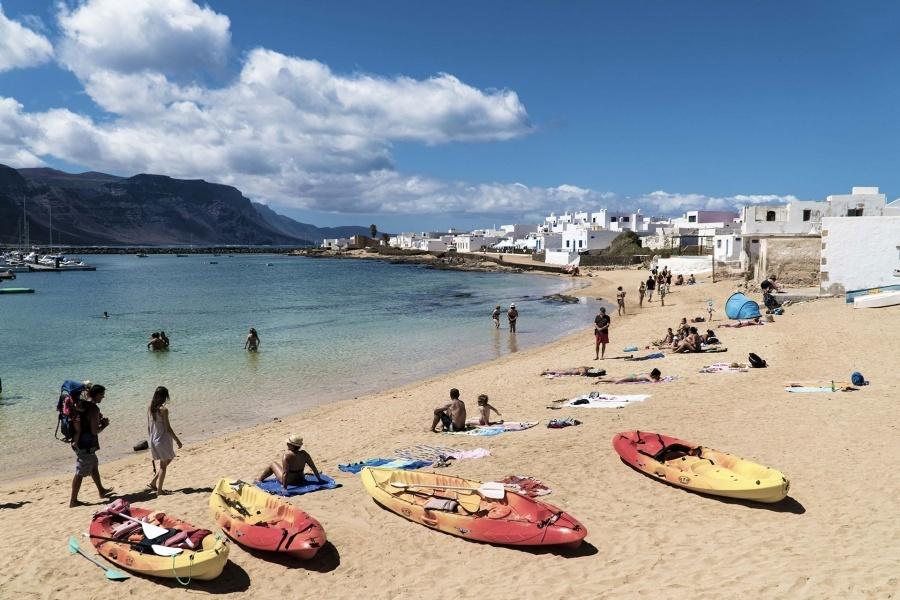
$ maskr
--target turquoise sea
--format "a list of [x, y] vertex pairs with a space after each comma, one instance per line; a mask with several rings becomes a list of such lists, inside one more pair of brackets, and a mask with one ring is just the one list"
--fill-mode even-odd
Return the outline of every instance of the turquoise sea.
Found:
[[[22, 273], [12, 285], [37, 289], [34, 295], [0, 295], [0, 440], [0, 471], [8, 478], [71, 470], [71, 451], [52, 437], [56, 424], [55, 401], [64, 379], [88, 379], [108, 387], [102, 410], [112, 423], [102, 438], [104, 461], [123, 455], [145, 435], [145, 409], [156, 386], [167, 385], [173, 397], [173, 420], [186, 441], [201, 439], [227, 430], [295, 412], [301, 408], [385, 389], [532, 347], [590, 325], [598, 302], [567, 305], [542, 300], [542, 296], [559, 292], [577, 295], [577, 282], [552, 276], [445, 271], [366, 260], [309, 259], [284, 255], [237, 255], [229, 256], [84, 256], [96, 272]], [[497, 302], [505, 307], [515, 301], [521, 314], [518, 334], [492, 328], [490, 313]], [[150, 332], [164, 330], [172, 342], [170, 351], [152, 353], [145, 348]], [[250, 326], [258, 329], [262, 346], [257, 354], [242, 350]]]

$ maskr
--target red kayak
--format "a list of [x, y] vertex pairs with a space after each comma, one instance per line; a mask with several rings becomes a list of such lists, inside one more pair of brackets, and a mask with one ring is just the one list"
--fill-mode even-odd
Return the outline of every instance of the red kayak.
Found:
[[210, 496], [210, 507], [214, 519], [224, 532], [236, 542], [250, 548], [284, 554], [301, 559], [311, 559], [326, 542], [325, 531], [317, 520], [285, 500], [267, 493], [252, 485], [239, 481], [220, 479]]

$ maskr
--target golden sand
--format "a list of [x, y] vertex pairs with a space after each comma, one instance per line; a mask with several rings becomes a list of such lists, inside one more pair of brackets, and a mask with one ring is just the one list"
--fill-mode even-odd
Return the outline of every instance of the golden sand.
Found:
[[[152, 475], [147, 454], [101, 465], [104, 482], [132, 499], [209, 528], [208, 491], [221, 476], [252, 478], [279, 450], [287, 433], [299, 431], [318, 466], [344, 486], [292, 499], [324, 525], [331, 543], [309, 564], [263, 559], [232, 544], [229, 566], [217, 581], [191, 584], [188, 593], [222, 597], [427, 598], [890, 598], [900, 592], [900, 444], [897, 372], [900, 356], [900, 308], [854, 310], [836, 298], [792, 306], [771, 325], [717, 331], [728, 354], [678, 355], [641, 363], [612, 360], [593, 362], [593, 328], [543, 347], [386, 392], [311, 409], [287, 419], [185, 447], [171, 467], [165, 485], [175, 493], [150, 502], [140, 491]], [[457, 462], [444, 472], [489, 481], [513, 474], [536, 476], [555, 491], [546, 499], [570, 512], [588, 527], [587, 543], [578, 552], [534, 551], [478, 544], [426, 529], [376, 506], [354, 475], [338, 472], [336, 464], [391, 454], [394, 449], [422, 443], [492, 450], [489, 458]], [[91, 513], [102, 506], [90, 481], [83, 483], [81, 498], [96, 505], [68, 509], [69, 474], [0, 485], [0, 598], [176, 598], [186, 593], [174, 580], [131, 579], [121, 583], [106, 581], [101, 570], [67, 553], [67, 536], [86, 531]], [[777, 506], [747, 504], [697, 495], [653, 481], [622, 464], [610, 445], [615, 432], [634, 429], [663, 432], [772, 466], [791, 478], [790, 498]], [[613, 316], [608, 355], [620, 356], [622, 347], [645, 344], [685, 317], [704, 315], [707, 298], [715, 299], [718, 323], [733, 282], [673, 287], [665, 308], [655, 302], [636, 308], [636, 288], [645, 271], [602, 272], [586, 293], [613, 299], [617, 284], [628, 289], [628, 318]], [[492, 437], [449, 436], [427, 433], [433, 407], [444, 402], [450, 387], [458, 387], [471, 411], [477, 395], [485, 392], [508, 420], [542, 420], [538, 428]], [[542, 369], [596, 364], [616, 376], [658, 368], [678, 381], [655, 385], [593, 385], [589, 378], [542, 379]], [[619, 410], [545, 409], [552, 400], [594, 391], [653, 395], [648, 401]], [[857, 392], [829, 394], [789, 394], [782, 389], [785, 382], [846, 380], [852, 370], [861, 370], [873, 384]], [[697, 369], [712, 362], [746, 361], [749, 351], [768, 360], [770, 368], [731, 374], [700, 374]], [[543, 426], [549, 418], [579, 418], [583, 425], [554, 431]]]

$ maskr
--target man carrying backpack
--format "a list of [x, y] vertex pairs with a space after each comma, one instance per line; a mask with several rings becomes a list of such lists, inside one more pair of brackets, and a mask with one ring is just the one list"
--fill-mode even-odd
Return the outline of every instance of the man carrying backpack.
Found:
[[85, 504], [78, 500], [78, 495], [83, 478], [89, 475], [93, 480], [101, 498], [112, 497], [112, 490], [102, 487], [99, 471], [99, 463], [96, 452], [99, 448], [99, 433], [108, 426], [109, 420], [103, 417], [99, 409], [99, 404], [105, 396], [105, 387], [101, 385], [92, 385], [86, 392], [86, 399], [83, 403], [83, 410], [74, 423], [74, 431], [72, 447], [76, 454], [75, 475], [72, 482], [70, 502], [70, 508]]

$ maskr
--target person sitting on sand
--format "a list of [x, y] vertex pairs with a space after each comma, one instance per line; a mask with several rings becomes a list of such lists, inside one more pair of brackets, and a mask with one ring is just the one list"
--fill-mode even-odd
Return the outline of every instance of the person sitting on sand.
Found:
[[684, 316], [679, 324], [677, 331], [677, 335], [682, 338], [686, 337], [689, 332], [689, 325], [687, 320]]
[[166, 344], [160, 336], [160, 332], [155, 332], [151, 334], [150, 339], [147, 344], [147, 348], [152, 351], [157, 351], [166, 349]]
[[258, 334], [255, 328], [250, 327], [249, 331], [246, 339], [244, 348], [250, 352], [257, 352], [260, 344], [260, 339]]
[[690, 285], [696, 284], [696, 282], [695, 278], [693, 274], [690, 274], [688, 280], [687, 279], [687, 284]]
[[[479, 425], [484, 426], [503, 422], [501, 413], [488, 402], [488, 396], [484, 394], [480, 394], [477, 401], [479, 409]], [[491, 423], [489, 419], [490, 411], [493, 411], [501, 420], [497, 422]]]
[[491, 315], [492, 320], [496, 329], [500, 329], [500, 323], [501, 305], [497, 304]]
[[464, 402], [460, 400], [460, 391], [456, 388], [450, 389], [450, 403], [435, 409], [433, 422], [431, 428], [431, 432], [435, 433], [438, 423], [442, 424], [443, 431], [463, 431], [466, 427], [466, 410]]
[[660, 340], [654, 341], [652, 345], [659, 346], [668, 346], [672, 345], [674, 341], [675, 335], [671, 327], [667, 329], [667, 334]]
[[742, 320], [735, 323], [725, 323], [720, 326], [722, 327], [737, 328], [754, 325], [762, 325], [761, 317], [759, 316], [749, 320]]
[[701, 343], [709, 345], [712, 344], [720, 344], [720, 342], [716, 336], [713, 330], [708, 329], [705, 334], [701, 334], [700, 337]]
[[699, 335], [698, 335], [696, 327], [690, 327], [688, 335], [675, 347], [673, 348], [673, 352], [680, 353], [692, 353], [701, 351], [701, 344]]
[[684, 285], [684, 279], [682, 274], [679, 274], [676, 279], [675, 284], [677, 286]]
[[767, 293], [781, 292], [782, 290], [778, 287], [777, 282], [777, 277], [774, 275], [770, 275], [767, 279], [763, 280], [760, 286], [764, 293], [769, 292]]
[[287, 450], [281, 456], [279, 461], [273, 462], [266, 467], [258, 477], [258, 481], [263, 481], [273, 475], [283, 487], [294, 485], [303, 485], [307, 482], [303, 471], [308, 465], [318, 483], [325, 483], [311, 457], [305, 450], [301, 450], [303, 443], [303, 437], [297, 434], [293, 434], [286, 439]]

